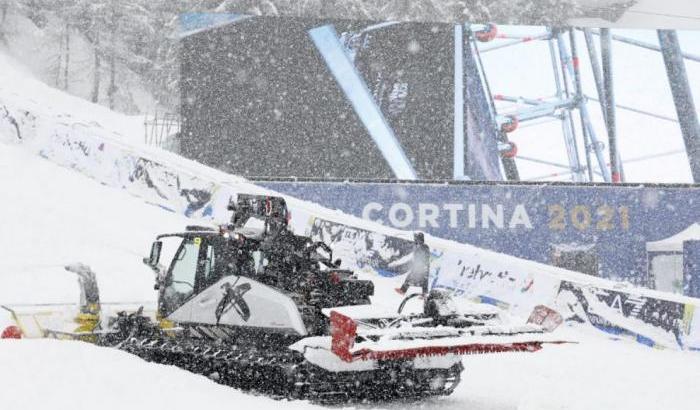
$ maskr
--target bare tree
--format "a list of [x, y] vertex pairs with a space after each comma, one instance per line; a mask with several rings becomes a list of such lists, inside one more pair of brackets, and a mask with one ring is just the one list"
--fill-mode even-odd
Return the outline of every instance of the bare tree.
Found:
[[99, 103], [100, 81], [101, 76], [100, 72], [101, 68], [100, 45], [100, 34], [98, 30], [94, 35], [93, 41], [94, 51], [93, 80], [93, 84], [91, 96], [91, 101], [94, 103]]

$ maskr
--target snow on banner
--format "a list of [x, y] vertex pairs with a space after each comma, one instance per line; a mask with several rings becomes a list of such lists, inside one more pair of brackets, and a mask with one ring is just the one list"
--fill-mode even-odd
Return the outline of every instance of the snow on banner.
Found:
[[[492, 304], [524, 317], [539, 303], [546, 303], [556, 307], [567, 321], [587, 322], [598, 329], [618, 336], [632, 338], [640, 343], [654, 347], [675, 347], [697, 349], [700, 320], [693, 323], [695, 304], [664, 300], [661, 293], [655, 298], [635, 294], [634, 290], [616, 290], [563, 280], [534, 273], [523, 274], [520, 266], [514, 264], [511, 269], [507, 269], [507, 262], [482, 258], [468, 258], [439, 249], [433, 249], [433, 258], [431, 266], [431, 281], [434, 287], [450, 289], [456, 294], [478, 302]], [[331, 244], [335, 252], [359, 267], [368, 265], [384, 276], [397, 275], [388, 266], [411, 252], [412, 245], [410, 241], [320, 219], [313, 219], [311, 233], [314, 240], [321, 240]]]

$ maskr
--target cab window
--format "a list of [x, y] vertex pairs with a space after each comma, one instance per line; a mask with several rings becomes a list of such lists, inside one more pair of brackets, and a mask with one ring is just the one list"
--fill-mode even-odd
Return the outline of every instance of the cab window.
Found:
[[171, 271], [169, 286], [174, 292], [184, 296], [189, 296], [194, 292], [198, 258], [200, 249], [200, 243], [191, 239], [185, 240], [177, 253]]

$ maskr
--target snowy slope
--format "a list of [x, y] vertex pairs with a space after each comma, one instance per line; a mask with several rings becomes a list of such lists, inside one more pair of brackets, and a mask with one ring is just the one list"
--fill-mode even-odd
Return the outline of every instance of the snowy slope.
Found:
[[134, 356], [114, 349], [100, 348], [86, 343], [43, 340], [27, 340], [23, 341], [0, 341], [0, 363], [4, 364], [1, 377], [3, 409], [28, 410], [50, 408], [60, 410], [95, 410], [152, 409], [189, 410], [205, 407], [210, 408], [274, 409], [281, 405], [288, 409], [307, 409], [316, 407], [304, 402], [282, 403], [266, 397], [256, 397], [214, 383], [202, 376], [195, 375], [171, 366], [148, 364]]
[[[143, 117], [137, 116], [128, 116], [112, 111], [105, 107], [96, 104], [92, 104], [79, 97], [70, 95], [60, 90], [50, 87], [35, 77], [31, 70], [0, 49], [0, 110], [11, 101], [23, 101], [18, 108], [27, 112], [40, 114], [44, 119], [50, 119], [53, 126], [51, 129], [34, 129], [31, 135], [22, 136], [25, 141], [33, 136], [55, 132], [55, 125], [60, 124], [79, 130], [92, 129], [94, 132], [120, 140], [138, 143], [144, 140], [144, 130]], [[32, 121], [31, 116], [19, 116], [20, 125]], [[5, 130], [5, 137], [14, 137], [14, 130], [10, 128]]]
[[[0, 239], [0, 248], [9, 250], [0, 261], [0, 302], [71, 302], [78, 299], [75, 279], [62, 271], [61, 265], [79, 258], [95, 267], [105, 301], [152, 300], [152, 274], [139, 261], [156, 232], [181, 229], [188, 219], [149, 204], [122, 191], [112, 189], [29, 153], [20, 147], [0, 144], [0, 178], [15, 198], [3, 202], [0, 224], [7, 229]], [[597, 334], [583, 339], [580, 345], [550, 346], [535, 354], [505, 354], [498, 356], [469, 356], [465, 358], [464, 382], [452, 397], [421, 402], [421, 408], [460, 409], [541, 409], [545, 408], [582, 409], [598, 406], [602, 408], [639, 409], [653, 408], [662, 399], [678, 409], [691, 409], [700, 398], [692, 386], [700, 368], [698, 355], [646, 349], [627, 342], [602, 340]], [[102, 410], [151, 407], [188, 410], [199, 404], [218, 407], [236, 405], [262, 408], [314, 408], [307, 402], [285, 403], [245, 394], [175, 368], [149, 364], [123, 353], [78, 343], [27, 340], [22, 342], [0, 341], [0, 361], [3, 365], [0, 384], [10, 395], [3, 395], [3, 405], [15, 409], [32, 409], [50, 406], [57, 409], [92, 409], [98, 401]], [[356, 407], [398, 409], [405, 404], [385, 404], [376, 406], [364, 405]], [[567, 338], [579, 340], [582, 336], [576, 332]], [[668, 395], [671, 390], [683, 393]]]
[[65, 273], [62, 266], [79, 261], [88, 264], [98, 273], [98, 280], [104, 302], [154, 301], [153, 274], [140, 260], [148, 251], [155, 234], [161, 231], [179, 231], [191, 220], [148, 204], [126, 192], [106, 187], [75, 172], [61, 167], [17, 147], [0, 144], [0, 178], [4, 191], [11, 194], [4, 198], [0, 218], [3, 233], [0, 237], [0, 249], [4, 250], [0, 259], [0, 304], [77, 302], [78, 289], [74, 274]]

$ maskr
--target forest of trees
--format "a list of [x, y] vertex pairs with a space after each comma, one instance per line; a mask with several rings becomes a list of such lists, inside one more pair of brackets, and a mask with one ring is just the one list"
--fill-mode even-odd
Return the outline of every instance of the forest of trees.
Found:
[[68, 89], [70, 78], [72, 37], [78, 35], [90, 42], [93, 51], [90, 60], [92, 86], [88, 98], [115, 108], [115, 96], [119, 91], [118, 72], [125, 70], [135, 74], [145, 89], [162, 106], [170, 110], [177, 110], [178, 66], [177, 40], [178, 16], [181, 12], [212, 11], [240, 12], [257, 14], [364, 19], [384, 19], [438, 21], [472, 21], [476, 22], [522, 20], [522, 16], [547, 17], [541, 23], [553, 24], [577, 13], [576, 0], [256, 0], [0, 0], [0, 44], [6, 39], [5, 22], [10, 14], [26, 16], [40, 29], [46, 26], [48, 33], [58, 45], [52, 77], [55, 86]]
[[619, 12], [637, 0], [609, 0], [599, 3], [589, 0], [547, 0], [225, 0], [217, 7], [221, 10], [247, 11], [258, 14], [379, 20], [402, 20], [452, 22], [474, 22], [481, 23], [493, 21], [501, 23], [511, 23], [534, 25], [558, 25], [575, 16], [601, 17], [614, 20]]
[[[92, 67], [92, 90], [90, 98], [94, 103], [107, 98], [109, 107], [114, 108], [114, 95], [118, 92], [119, 82], [116, 77], [120, 68], [126, 68], [140, 77], [148, 92], [165, 106], [175, 108], [176, 101], [178, 69], [177, 54], [177, 15], [184, 11], [210, 11], [216, 9], [223, 1], [190, 0], [0, 0], [0, 42], [5, 41], [4, 23], [11, 13], [26, 16], [40, 29], [45, 28], [50, 31], [46, 34], [56, 39], [58, 44], [55, 85], [67, 90], [69, 81], [71, 45], [74, 41], [73, 36], [80, 35], [93, 46]], [[50, 19], [61, 22], [48, 27]], [[104, 84], [108, 84], [106, 88], [106, 96], [99, 94], [105, 90]]]

